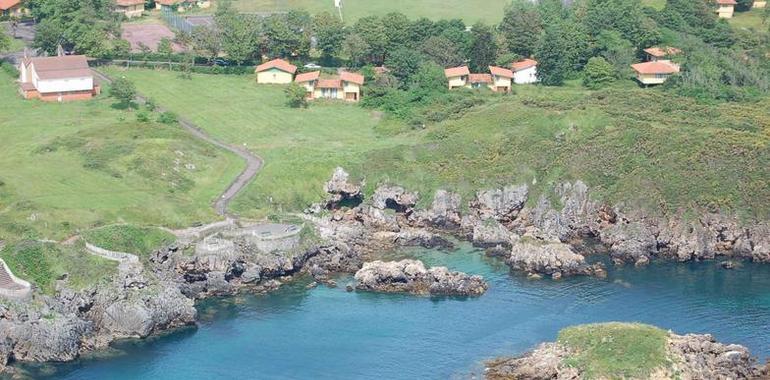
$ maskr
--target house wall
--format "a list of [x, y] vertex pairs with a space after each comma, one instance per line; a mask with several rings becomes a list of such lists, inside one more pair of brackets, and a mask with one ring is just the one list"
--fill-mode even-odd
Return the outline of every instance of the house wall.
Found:
[[514, 71], [514, 76], [513, 81], [517, 84], [529, 84], [538, 82], [536, 65], [529, 68], [515, 72]]
[[293, 75], [287, 72], [280, 70], [276, 68], [271, 68], [271, 69], [257, 73], [257, 83], [264, 84], [290, 84], [293, 80]]
[[314, 96], [315, 88], [315, 81], [311, 81], [307, 82], [300, 83], [306, 90], [309, 94], [309, 96], [311, 99], [313, 94]]
[[[316, 88], [314, 89], [313, 98], [316, 99], [331, 99], [340, 100], [344, 99], [344, 92], [342, 88], [337, 89], [336, 94], [329, 94], [332, 92], [331, 89], [326, 89]], [[325, 95], [324, 90], [327, 90]]]
[[733, 18], [734, 8], [732, 5], [720, 5], [717, 10], [716, 12], [717, 12], [719, 18]]
[[637, 80], [643, 84], [648, 85], [652, 85], [661, 84], [665, 82], [670, 76], [670, 74], [665, 74], [660, 76], [653, 74], [641, 74], [637, 73]]
[[124, 14], [127, 18], [131, 18], [141, 16], [144, 10], [144, 4], [136, 4], [138, 5], [125, 6], [123, 7], [119, 6], [116, 10], [116, 12]]
[[21, 17], [29, 14], [29, 10], [24, 7], [20, 4], [8, 9], [0, 12], [2, 15], [7, 16]]
[[93, 77], [85, 77], [81, 78], [56, 79], [50, 80], [41, 80], [34, 78], [33, 83], [36, 89], [41, 93], [57, 93], [62, 92], [85, 91], [92, 91], [94, 87]]
[[765, 8], [766, 6], [766, 1], [755, 1], [753, 5], [753, 8]]
[[506, 91], [510, 91], [510, 90], [512, 83], [512, 79], [493, 75], [493, 82], [494, 83], [490, 84], [490, 87], [493, 91], [497, 91], [497, 88], [502, 87], [507, 87]]
[[465, 76], [459, 76], [455, 77], [449, 77], [448, 80], [448, 85], [450, 89], [455, 88], [468, 86], [467, 81], [467, 77]]
[[[360, 87], [358, 84], [350, 82], [343, 81], [343, 92], [346, 93], [355, 93], [356, 95], [356, 101], [360, 100]], [[343, 93], [343, 99], [345, 99], [345, 95]]]

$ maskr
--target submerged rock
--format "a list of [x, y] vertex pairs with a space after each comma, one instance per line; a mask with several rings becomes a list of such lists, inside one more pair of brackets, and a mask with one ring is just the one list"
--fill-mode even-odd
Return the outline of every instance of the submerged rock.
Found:
[[479, 295], [485, 292], [488, 286], [481, 276], [470, 275], [460, 272], [451, 272], [445, 267], [433, 267], [427, 270], [420, 260], [406, 260], [386, 262], [380, 261], [365, 263], [362, 269], [355, 274], [356, 284], [356, 289], [360, 290], [393, 293], [397, 292], [402, 293], [442, 295]]

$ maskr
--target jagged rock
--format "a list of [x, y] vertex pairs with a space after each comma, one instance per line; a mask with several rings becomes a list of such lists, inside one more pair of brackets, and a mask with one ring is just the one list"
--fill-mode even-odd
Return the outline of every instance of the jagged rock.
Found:
[[325, 185], [324, 189], [330, 196], [327, 202], [327, 207], [332, 208], [338, 207], [341, 202], [350, 201], [360, 201], [362, 197], [361, 190], [363, 184], [354, 184], [349, 182], [349, 175], [342, 167], [337, 167], [334, 172], [331, 179]]
[[356, 219], [360, 221], [363, 225], [365, 227], [372, 230], [398, 232], [400, 229], [396, 216], [390, 211], [369, 206], [364, 205], [356, 209]]
[[445, 190], [437, 190], [434, 196], [431, 206], [428, 210], [418, 210], [410, 215], [410, 221], [416, 225], [425, 226], [432, 226], [447, 229], [453, 229], [458, 227], [461, 221], [460, 210], [461, 202], [461, 198], [458, 194], [449, 192]]
[[106, 307], [100, 319], [101, 323], [99, 327], [112, 334], [113, 337], [145, 337], [156, 331], [160, 331], [169, 328], [190, 324], [195, 321], [196, 311], [192, 300], [182, 295], [175, 286], [159, 285], [154, 291], [132, 296], [132, 298], [119, 300]]
[[589, 275], [594, 273], [594, 267], [587, 265], [583, 256], [574, 252], [570, 246], [566, 244], [558, 242], [546, 242], [536, 241], [532, 239], [524, 239], [514, 244], [510, 256], [505, 262], [513, 269], [533, 273], [549, 275], [559, 278], [563, 275]]
[[422, 229], [406, 228], [396, 234], [394, 242], [400, 246], [421, 246], [427, 248], [452, 248], [455, 246], [452, 242], [441, 236]]
[[473, 229], [472, 242], [474, 246], [481, 247], [503, 246], [510, 247], [513, 241], [517, 240], [516, 236], [504, 226], [492, 218], [476, 225]]
[[657, 249], [658, 245], [656, 239], [657, 231], [652, 224], [644, 221], [635, 221], [626, 223], [617, 223], [601, 231], [600, 240], [610, 248], [610, 257], [619, 259], [625, 262], [635, 263], [643, 256], [648, 257], [657, 255], [658, 251]]
[[377, 188], [374, 193], [372, 199], [372, 206], [378, 209], [382, 210], [387, 208], [392, 209], [398, 212], [408, 212], [415, 206], [419, 198], [418, 194], [414, 192], [409, 192], [402, 187], [398, 186], [394, 186], [382, 185]]
[[572, 354], [567, 348], [560, 344], [556, 343], [543, 343], [531, 352], [516, 358], [501, 358], [495, 359], [486, 363], [486, 368], [485, 379], [490, 380], [552, 380], [556, 379], [561, 380], [576, 380], [581, 378], [578, 370], [572, 367], [564, 365], [562, 362]]
[[376, 261], [367, 263], [355, 274], [356, 284], [356, 289], [368, 291], [385, 292], [400, 292], [416, 294], [449, 295], [479, 295], [485, 292], [488, 286], [481, 276], [472, 276], [459, 272], [450, 272], [446, 267], [434, 267], [427, 270], [421, 261], [413, 260], [403, 260], [388, 262]]
[[72, 315], [51, 314], [43, 316], [38, 316], [24, 320], [0, 320], [0, 336], [13, 343], [10, 355], [17, 361], [31, 361], [35, 362], [54, 361], [67, 361], [76, 359], [80, 352], [81, 343], [86, 336], [92, 332], [93, 324]]
[[523, 185], [519, 186], [507, 186], [502, 189], [497, 189], [485, 190], [477, 192], [476, 197], [469, 206], [478, 213], [479, 218], [483, 220], [490, 219], [494, 219], [506, 224], [514, 220], [526, 203], [528, 195], [528, 185]]

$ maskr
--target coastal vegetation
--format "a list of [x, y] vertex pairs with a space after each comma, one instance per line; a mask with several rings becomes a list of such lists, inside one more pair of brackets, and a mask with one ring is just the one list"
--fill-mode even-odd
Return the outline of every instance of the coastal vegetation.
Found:
[[176, 240], [175, 236], [168, 232], [155, 227], [140, 227], [132, 225], [120, 224], [101, 227], [84, 232], [82, 236], [87, 242], [101, 248], [113, 251], [135, 254], [141, 257], [146, 257], [155, 250], [159, 249], [171, 244]]
[[573, 326], [561, 330], [558, 335], [558, 341], [576, 354], [567, 359], [567, 366], [577, 367], [586, 378], [596, 379], [603, 378], [611, 379], [622, 378], [647, 378], [658, 370], [664, 369], [670, 366], [667, 351], [668, 335], [666, 331], [653, 326], [631, 323], [603, 323]]
[[80, 290], [86, 287], [106, 280], [117, 271], [117, 263], [109, 260], [88, 254], [82, 244], [62, 245], [51, 243], [31, 241], [25, 241], [5, 246], [0, 252], [0, 256], [8, 265], [15, 275], [28, 280], [44, 293], [50, 295], [55, 293], [55, 284], [57, 280], [66, 280], [69, 288], [76, 290]]
[[0, 130], [3, 136], [3, 153], [0, 158], [0, 240], [38, 239], [43, 238], [60, 240], [85, 229], [117, 222], [185, 227], [194, 223], [215, 220], [216, 216], [210, 205], [219, 192], [226, 187], [242, 168], [242, 163], [235, 157], [194, 139], [175, 125], [135, 120], [141, 111], [125, 110], [104, 94], [92, 101], [57, 104], [26, 101], [19, 97], [13, 77], [3, 72], [0, 76]]

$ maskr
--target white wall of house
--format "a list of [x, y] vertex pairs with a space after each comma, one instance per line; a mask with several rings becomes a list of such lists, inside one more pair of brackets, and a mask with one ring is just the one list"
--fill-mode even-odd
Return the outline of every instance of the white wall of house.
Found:
[[60, 79], [41, 80], [34, 74], [32, 82], [39, 93], [55, 93], [62, 92], [85, 91], [91, 91], [94, 87], [93, 77], [72, 78]]
[[257, 73], [257, 83], [264, 84], [290, 84], [293, 80], [293, 74], [280, 70], [276, 68], [272, 68], [267, 70]]
[[733, 16], [734, 10], [734, 6], [732, 5], [720, 5], [717, 10], [718, 17], [721, 18], [732, 18]]
[[538, 81], [537, 74], [537, 70], [535, 66], [522, 70], [514, 72], [514, 76], [513, 81], [517, 84], [526, 84], [535, 83]]
[[495, 90], [500, 87], [506, 87], [510, 89], [512, 80], [509, 78], [493, 75], [493, 82], [490, 86], [491, 89]]
[[637, 80], [641, 83], [647, 85], [655, 85], [664, 83], [671, 75], [669, 74], [645, 74], [637, 73]]
[[[358, 84], [351, 82], [343, 81], [343, 90], [345, 94], [350, 93], [355, 93], [355, 99], [356, 101], [360, 99], [360, 87]], [[344, 94], [343, 97], [345, 96]]]
[[457, 76], [455, 77], [450, 77], [448, 78], [449, 88], [463, 87], [467, 85], [467, 76]]

